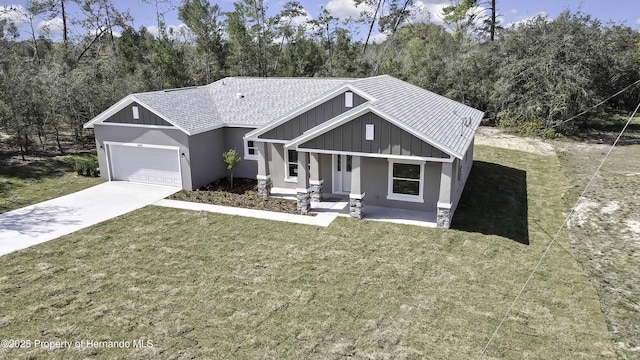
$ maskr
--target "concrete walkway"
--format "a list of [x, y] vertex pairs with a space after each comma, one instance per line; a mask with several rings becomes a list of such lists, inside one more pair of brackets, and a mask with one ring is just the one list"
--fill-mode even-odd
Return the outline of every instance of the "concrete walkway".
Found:
[[181, 190], [177, 188], [122, 182], [107, 182], [102, 184], [71, 194], [1, 214], [0, 215], [0, 256], [41, 243], [55, 239], [59, 237], [124, 214], [151, 204]]
[[309, 216], [259, 210], [223, 206], [174, 200], [163, 199], [154, 203], [154, 205], [188, 210], [201, 211], [205, 211], [230, 215], [248, 217], [278, 221], [327, 227], [334, 221], [337, 215], [333, 214], [319, 214], [315, 216]]

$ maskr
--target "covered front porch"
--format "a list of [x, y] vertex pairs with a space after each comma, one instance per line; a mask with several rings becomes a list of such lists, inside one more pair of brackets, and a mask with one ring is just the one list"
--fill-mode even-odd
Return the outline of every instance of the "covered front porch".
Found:
[[450, 227], [452, 162], [447, 159], [437, 159], [433, 161], [417, 158], [401, 157], [387, 157], [376, 154], [362, 154], [334, 151], [321, 151], [305, 149], [284, 149], [285, 186], [280, 182], [272, 183], [269, 155], [272, 151], [268, 151], [263, 143], [257, 144], [258, 162], [258, 191], [260, 195], [282, 197], [296, 200], [301, 214], [318, 213], [330, 213], [340, 216], [348, 216], [359, 219], [376, 220], [432, 227]]
[[[362, 219], [366, 220], [386, 222], [419, 226], [433, 228], [437, 228], [437, 214], [434, 212], [430, 212], [372, 205], [366, 205], [366, 215]], [[345, 217], [351, 217], [350, 212], [349, 199], [347, 195], [325, 194], [321, 201], [311, 201], [308, 214], [324, 214]], [[283, 188], [272, 188], [271, 197], [275, 197], [292, 200], [297, 200], [297, 195], [295, 190]]]

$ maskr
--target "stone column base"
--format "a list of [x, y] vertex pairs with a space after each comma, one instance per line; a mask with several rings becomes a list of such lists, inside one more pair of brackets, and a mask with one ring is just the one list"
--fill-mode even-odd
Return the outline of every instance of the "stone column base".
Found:
[[310, 183], [311, 201], [317, 202], [321, 202], [323, 198], [322, 194], [323, 192], [323, 181], [322, 179], [318, 181], [311, 180]]
[[450, 228], [451, 218], [451, 209], [450, 205], [438, 204], [437, 213], [437, 228], [449, 229]]
[[309, 191], [302, 191], [298, 190], [297, 193], [297, 208], [300, 213], [304, 215], [308, 214], [311, 207], [311, 197], [309, 193]]
[[258, 178], [257, 183], [257, 191], [259, 196], [264, 197], [268, 197], [270, 194], [272, 185], [271, 181], [269, 177], [264, 177], [266, 178]]
[[350, 194], [349, 201], [349, 205], [350, 209], [349, 212], [351, 217], [354, 218], [358, 219], [362, 219], [363, 217], [364, 209], [363, 211], [364, 206], [363, 202], [364, 194], [355, 194], [357, 195]]

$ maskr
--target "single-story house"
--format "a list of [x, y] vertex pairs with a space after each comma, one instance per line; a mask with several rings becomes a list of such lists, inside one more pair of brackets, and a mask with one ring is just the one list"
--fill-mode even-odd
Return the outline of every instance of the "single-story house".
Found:
[[297, 195], [299, 211], [306, 214], [312, 201], [320, 201], [328, 194], [341, 194], [349, 197], [351, 216], [361, 218], [364, 204], [436, 213], [438, 227], [448, 228], [472, 166], [474, 136], [483, 116], [483, 112], [390, 76], [384, 75], [358, 79], [328, 78], [261, 78], [227, 77], [206, 86], [131, 94], [83, 125], [94, 130], [101, 172], [104, 179], [158, 184], [194, 190], [228, 174], [221, 153], [235, 147], [244, 159], [234, 171], [235, 177], [257, 178], [259, 194], [269, 196], [272, 189], [287, 190]]

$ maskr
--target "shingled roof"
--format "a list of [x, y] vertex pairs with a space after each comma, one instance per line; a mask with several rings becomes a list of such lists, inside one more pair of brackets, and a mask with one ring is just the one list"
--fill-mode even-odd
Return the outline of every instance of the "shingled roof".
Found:
[[166, 120], [191, 135], [223, 126], [247, 126], [259, 128], [282, 118], [333, 91], [345, 85], [374, 98], [368, 105], [421, 134], [435, 144], [457, 157], [463, 157], [483, 116], [483, 112], [387, 75], [373, 77], [359, 79], [337, 78], [258, 78], [230, 77], [222, 79], [206, 86], [132, 94], [87, 123], [84, 127], [91, 127], [93, 123], [103, 119], [114, 108], [128, 102], [137, 102], [153, 111]]

